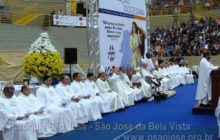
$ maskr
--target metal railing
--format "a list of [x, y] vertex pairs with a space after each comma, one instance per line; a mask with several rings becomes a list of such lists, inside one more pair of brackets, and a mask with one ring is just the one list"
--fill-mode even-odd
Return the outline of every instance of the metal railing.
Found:
[[61, 9], [65, 10], [65, 2], [63, 3], [57, 3], [41, 1], [35, 2], [28, 2], [24, 0], [15, 1], [7, 0], [0, 0], [0, 3], [4, 5], [0, 5], [0, 23], [12, 23], [16, 24], [16, 21], [20, 20], [26, 16], [33, 14], [46, 15], [50, 15], [53, 11], [57, 11]]
[[165, 7], [163, 6], [150, 6], [149, 9], [150, 7], [149, 12], [150, 16], [161, 15], [172, 15], [174, 13], [174, 9], [177, 8], [179, 9], [179, 13], [181, 14], [185, 14], [190, 12], [190, 6], [186, 5], [182, 6], [174, 6], [170, 5]]

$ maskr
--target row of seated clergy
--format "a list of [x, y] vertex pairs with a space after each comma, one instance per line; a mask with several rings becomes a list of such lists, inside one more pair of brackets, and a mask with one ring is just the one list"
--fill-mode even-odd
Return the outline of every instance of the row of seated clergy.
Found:
[[[180, 67], [179, 65], [165, 65], [165, 63], [162, 63], [160, 68], [157, 70], [152, 70], [152, 74], [148, 69], [148, 65], [143, 60], [142, 65], [142, 66], [143, 67], [134, 69], [134, 73], [132, 74], [130, 84], [128, 76], [126, 76], [125, 71], [122, 77], [124, 77], [123, 80], [127, 83], [134, 86], [132, 87], [135, 89], [140, 89], [144, 96], [142, 97], [147, 97], [151, 99], [150, 97], [151, 97], [153, 93], [152, 89], [154, 85], [152, 85], [152, 81], [156, 81], [153, 83], [158, 83], [159, 89], [159, 91], [167, 91], [171, 90], [176, 87], [180, 85], [189, 84], [194, 83], [194, 79], [190, 69], [184, 66]], [[123, 72], [123, 68], [121, 68], [122, 70]]]
[[123, 81], [123, 79], [119, 76], [121, 75], [117, 74], [116, 68], [113, 67], [112, 69], [112, 73], [110, 77], [108, 79], [109, 84], [112, 89], [119, 94], [119, 97], [120, 95], [122, 99], [126, 106], [129, 106], [134, 105], [134, 101], [142, 100], [140, 99], [144, 96], [142, 96], [140, 91], [136, 92], [138, 91], [132, 90], [132, 88], [127, 86], [126, 85]]
[[[45, 137], [49, 137], [57, 133], [62, 133], [73, 130], [79, 124], [86, 123], [89, 121], [94, 121], [102, 118], [101, 113], [105, 113], [118, 110], [124, 108], [125, 106], [121, 98], [118, 94], [114, 92], [109, 89], [108, 84], [103, 86], [101, 76], [97, 81], [99, 88], [104, 90], [103, 92], [97, 93], [99, 90], [95, 83], [91, 80], [95, 77], [93, 74], [89, 75], [87, 80], [85, 83], [81, 82], [81, 74], [77, 73], [74, 76], [74, 80], [69, 87], [69, 76], [63, 76], [60, 83], [56, 87], [55, 89], [51, 86], [52, 78], [46, 75], [43, 79], [43, 84], [36, 92], [36, 97], [30, 94], [31, 90], [28, 86], [23, 86], [21, 91], [23, 92], [17, 98], [14, 94], [14, 87], [12, 86], [5, 87], [4, 92], [0, 100], [1, 111], [7, 114], [11, 114], [0, 118], [11, 118], [8, 116], [13, 116], [9, 121], [9, 119], [4, 123], [1, 119], [1, 124], [6, 124], [1, 130], [3, 134], [4, 139], [15, 139], [19, 140], [28, 139], [35, 139]], [[88, 92], [85, 87], [88, 87], [90, 95]], [[106, 84], [104, 80], [104, 84]]]
[[[5, 125], [1, 127], [2, 135], [3, 133], [3, 138], [6, 140], [18, 139], [19, 140], [25, 139], [26, 140], [31, 139], [36, 140], [38, 136], [39, 138], [44, 137], [48, 137], [53, 135], [57, 132], [54, 132], [53, 128], [48, 125], [54, 123], [51, 118], [53, 117], [48, 113], [44, 112], [43, 113], [41, 108], [42, 106], [38, 101], [34, 99], [37, 98], [30, 94], [30, 88], [28, 87], [22, 87], [22, 94], [19, 95], [19, 97], [14, 96], [14, 87], [12, 86], [8, 86], [4, 88], [3, 93], [0, 98], [0, 104], [1, 112], [6, 115], [1, 115], [1, 118], [8, 118], [6, 119], [1, 119], [1, 124], [5, 124]], [[34, 100], [30, 102], [28, 98], [32, 99]], [[24, 96], [28, 95], [27, 98]], [[28, 112], [31, 110], [33, 112]], [[23, 100], [24, 97], [25, 99]]]
[[[114, 69], [112, 74], [107, 80], [105, 71], [100, 71], [98, 79], [94, 83], [94, 74], [89, 73], [85, 82], [82, 82], [82, 78], [80, 73], [75, 73], [73, 76], [74, 80], [69, 86], [70, 80], [68, 76], [62, 76], [61, 81], [54, 89], [51, 85], [53, 79], [49, 76], [45, 76], [43, 79], [43, 85], [36, 91], [36, 97], [30, 94], [31, 90], [28, 86], [23, 86], [21, 90], [22, 93], [18, 97], [14, 96], [14, 90], [13, 86], [5, 87], [4, 92], [0, 98], [0, 109], [6, 117], [1, 117], [1, 121], [4, 127], [1, 127], [4, 139], [29, 139], [27, 138], [35, 139], [43, 137], [49, 137], [57, 133], [63, 133], [74, 129], [79, 124], [87, 123], [89, 121], [94, 121], [102, 118], [101, 113], [106, 113], [115, 111], [134, 104], [134, 101], [140, 100], [144, 97], [151, 98], [152, 94], [151, 86], [145, 81], [140, 73], [140, 69], [137, 69], [135, 74], [132, 77], [130, 82], [124, 68], [121, 67], [118, 75]], [[132, 85], [136, 82], [140, 82], [142, 84], [140, 88]], [[27, 126], [29, 128], [36, 128], [26, 130]]]
[[152, 79], [156, 79], [160, 81], [161, 84], [159, 88], [160, 91], [165, 91], [170, 90], [180, 85], [189, 84], [194, 83], [194, 79], [192, 74], [190, 71], [190, 69], [184, 66], [180, 67], [179, 65], [175, 65], [171, 64], [172, 65], [162, 63], [158, 69], [159, 70], [153, 70], [152, 73], [148, 70], [147, 69], [147, 65], [146, 63], [142, 63], [141, 73], [145, 80], [146, 79], [147, 81], [151, 81]]

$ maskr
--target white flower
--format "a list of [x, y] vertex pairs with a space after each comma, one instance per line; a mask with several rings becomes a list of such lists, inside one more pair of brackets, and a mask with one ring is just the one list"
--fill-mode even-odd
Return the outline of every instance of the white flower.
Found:
[[31, 46], [28, 53], [30, 54], [34, 52], [48, 52], [46, 51], [53, 52], [57, 52], [57, 51], [53, 45], [51, 44], [48, 33], [46, 32], [42, 33], [41, 32], [40, 36]]

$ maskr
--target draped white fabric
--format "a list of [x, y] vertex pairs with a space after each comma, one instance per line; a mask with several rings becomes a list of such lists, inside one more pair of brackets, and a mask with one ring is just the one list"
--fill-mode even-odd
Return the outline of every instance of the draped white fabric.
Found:
[[118, 93], [121, 98], [126, 106], [129, 106], [134, 105], [134, 93], [127, 88], [123, 83], [119, 76], [117, 74], [113, 73], [111, 77], [108, 78], [108, 81], [110, 84], [111, 89], [117, 93]]
[[[52, 121], [53, 119], [52, 115], [49, 114], [45, 112], [42, 113], [38, 115], [34, 115], [34, 114], [29, 117], [35, 120], [35, 121], [37, 133], [39, 138], [50, 137], [56, 134], [56, 132], [51, 126], [54, 122]], [[45, 108], [44, 107], [36, 97], [31, 94], [27, 96], [26, 96], [22, 93], [21, 92], [18, 98], [22, 103], [23, 101], [24, 106], [27, 111], [28, 112], [33, 113], [37, 112], [41, 110], [41, 108]]]
[[[173, 93], [172, 89], [180, 85], [182, 85], [194, 83], [194, 79], [190, 69], [183, 66], [181, 67], [177, 65], [162, 66], [156, 70], [153, 66], [151, 69], [143, 69], [145, 68], [137, 69], [130, 77], [125, 73], [119, 71], [119, 73], [114, 73], [107, 78], [100, 77], [93, 81], [87, 79], [84, 81], [74, 81], [69, 85], [61, 82], [57, 85], [55, 87], [51, 86], [42, 85], [36, 90], [36, 94], [25, 95], [21, 92], [17, 98], [15, 95], [11, 98], [7, 98], [4, 94], [1, 95], [0, 100], [0, 131], [2, 131], [4, 139], [35, 140], [38, 138], [50, 137], [58, 133], [64, 133], [73, 130], [81, 124], [84, 124], [90, 121], [95, 121], [102, 118], [102, 113], [114, 112], [118, 110], [123, 109], [127, 106], [131, 106], [135, 104], [135, 101], [139, 101], [144, 98], [151, 102], [154, 93], [152, 81], [150, 80], [158, 80], [161, 84], [158, 89], [164, 93]], [[200, 74], [213, 70], [215, 67], [204, 60], [200, 62], [206, 66], [201, 67]], [[208, 91], [208, 87], [204, 92], [204, 87], [199, 87], [198, 85], [197, 99], [202, 99]], [[207, 88], [209, 85], [209, 77], [202, 76], [198, 83], [205, 83]], [[32, 113], [26, 120], [15, 120], [19, 117]], [[219, 116], [220, 112], [219, 106], [216, 110], [216, 116]], [[36, 129], [26, 130], [27, 127]], [[150, 60], [146, 60], [150, 64]], [[40, 113], [34, 114], [37, 112], [42, 112]], [[220, 121], [218, 121], [220, 127]]]
[[[15, 121], [15, 125], [9, 128], [4, 128], [2, 132], [3, 134], [3, 138], [6, 140], [14, 140], [12, 139], [21, 140], [31, 140], [29, 139], [37, 140], [37, 131], [33, 128], [37, 127], [35, 126], [35, 122], [33, 118], [29, 118], [24, 120], [19, 120]], [[7, 114], [12, 114], [16, 117], [15, 118], [23, 116], [28, 112], [22, 102], [15, 96], [8, 98], [3, 94], [2, 94], [0, 98], [0, 102], [1, 106], [6, 113], [7, 111]], [[14, 122], [13, 120], [12, 123]]]
[[107, 81], [103, 80], [99, 78], [96, 81], [97, 87], [98, 87], [101, 94], [107, 98], [110, 103], [110, 110], [112, 111], [116, 111], [116, 110], [124, 108], [125, 106], [121, 98], [118, 93], [115, 92], [111, 90], [111, 89]]
[[[102, 118], [100, 109], [99, 108], [98, 103], [97, 103], [95, 98], [91, 98], [91, 94], [91, 92], [87, 89], [85, 84], [83, 82], [73, 81], [70, 86], [71, 86], [71, 88], [76, 97], [80, 98], [81, 101], [83, 106], [86, 108], [89, 116], [89, 120], [92, 121], [94, 121]], [[89, 96], [90, 96], [89, 98], [84, 98], [88, 96]]]
[[196, 100], [200, 101], [204, 99], [204, 98], [208, 98], [206, 99], [211, 100], [211, 79], [210, 74], [212, 70], [217, 69], [217, 67], [212, 64], [205, 58], [203, 58], [200, 62], [199, 72], [199, 76], [197, 89], [196, 96]]
[[84, 106], [83, 106], [81, 101], [77, 102], [72, 101], [72, 98], [76, 98], [74, 94], [72, 89], [71, 89], [70, 85], [65, 85], [61, 82], [56, 86], [55, 90], [56, 88], [57, 93], [64, 102], [68, 104], [67, 105], [71, 107], [73, 111], [75, 116], [76, 116], [77, 122], [80, 124], [87, 123], [88, 121], [88, 115], [87, 108]]
[[53, 115], [53, 119], [54, 125], [53, 125], [56, 130], [61, 133], [67, 132], [74, 129], [77, 125], [77, 123], [76, 118], [74, 113], [70, 107], [64, 105], [64, 102], [60, 99], [55, 90], [52, 86], [49, 86], [43, 85], [37, 90], [36, 95], [39, 100], [40, 100], [41, 104], [45, 106], [47, 108], [44, 110], [48, 113]]

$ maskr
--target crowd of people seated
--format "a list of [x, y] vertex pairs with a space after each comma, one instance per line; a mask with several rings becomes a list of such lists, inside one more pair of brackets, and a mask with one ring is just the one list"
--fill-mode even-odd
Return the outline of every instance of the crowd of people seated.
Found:
[[187, 56], [200, 56], [206, 50], [210, 51], [213, 55], [219, 54], [220, 52], [220, 39], [219, 41], [220, 33], [220, 24], [216, 22], [216, 20], [210, 17], [211, 18], [199, 19], [195, 19], [186, 23], [182, 23], [180, 26], [176, 25], [175, 25], [171, 28], [156, 28], [154, 32], [151, 33], [151, 43], [152, 45], [151, 50], [154, 54], [155, 56], [159, 55], [166, 56], [180, 56], [178, 55]]
[[111, 74], [107, 74], [102, 66], [99, 67], [97, 77], [92, 73], [87, 73], [87, 78], [83, 79], [81, 72], [72, 74], [73, 82], [70, 81], [70, 77], [66, 75], [62, 75], [59, 82], [56, 86], [52, 86], [52, 77], [48, 76], [43, 76], [43, 84], [37, 89], [36, 94], [32, 94], [31, 88], [27, 85], [22, 86], [21, 92], [18, 96], [14, 95], [14, 89], [13, 85], [5, 86], [0, 98], [0, 129], [3, 135], [4, 139], [15, 139], [19, 140], [28, 139], [34, 140], [40, 138], [45, 138], [50, 137], [58, 133], [64, 133], [75, 129], [78, 127], [91, 121], [102, 119], [102, 114], [107, 113], [125, 110], [125, 107], [133, 106], [139, 101], [154, 101], [154, 87], [158, 88], [157, 90], [162, 92], [165, 91], [171, 91], [177, 86], [194, 83], [194, 79], [190, 69], [183, 64], [178, 64], [177, 61], [162, 62], [157, 66], [155, 66], [150, 58], [147, 58], [142, 60], [141, 66], [134, 69], [127, 69], [124, 67], [118, 67], [113, 66]]

